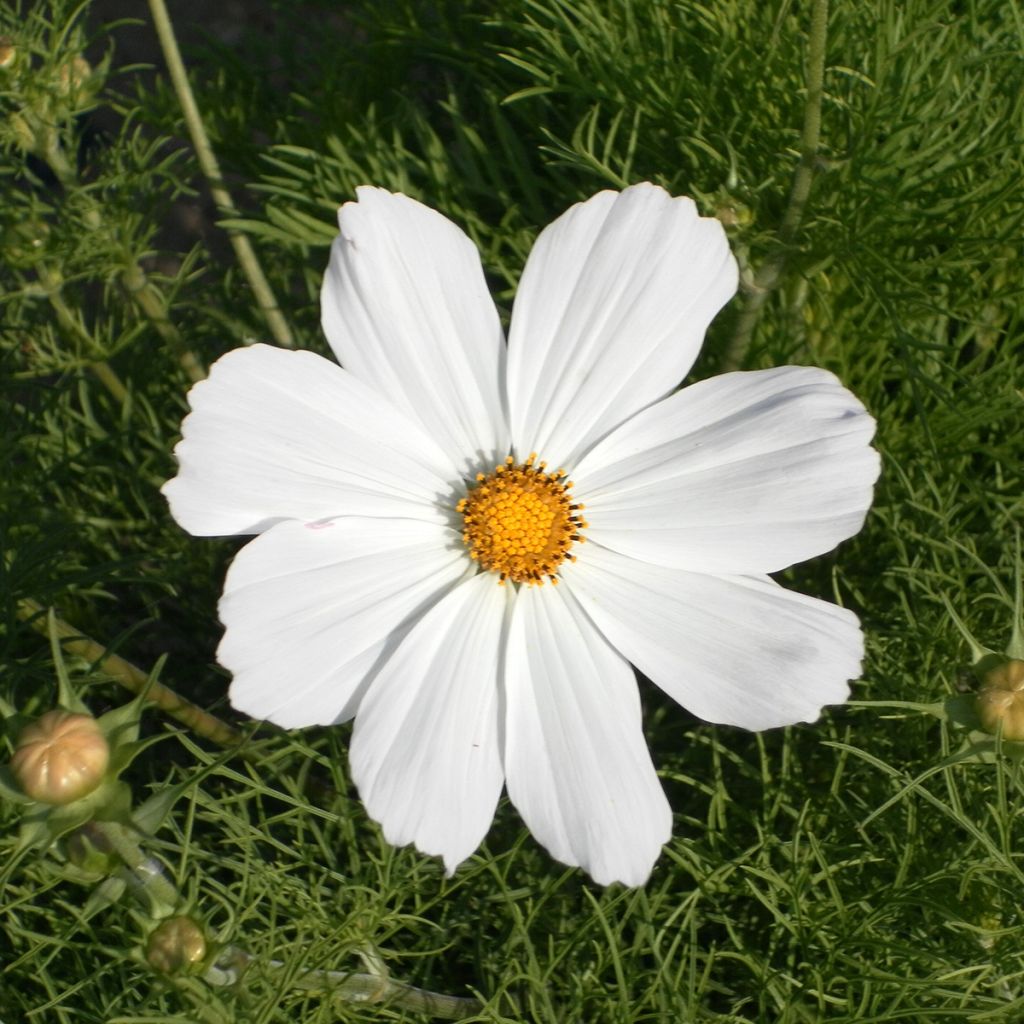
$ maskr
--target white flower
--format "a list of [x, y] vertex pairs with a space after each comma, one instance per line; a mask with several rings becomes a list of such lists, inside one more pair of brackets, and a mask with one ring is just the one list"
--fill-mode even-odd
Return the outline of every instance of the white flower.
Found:
[[671, 814], [645, 744], [634, 666], [690, 711], [709, 721], [758, 729], [817, 719], [822, 705], [843, 701], [860, 668], [864, 640], [850, 611], [781, 588], [767, 574], [831, 549], [862, 526], [879, 468], [870, 415], [832, 374], [809, 366], [731, 373], [675, 391], [697, 356], [708, 323], [735, 291], [738, 271], [719, 222], [698, 216], [694, 202], [645, 183], [574, 206], [540, 235], [523, 272], [507, 345], [472, 242], [446, 218], [407, 197], [368, 187], [342, 209], [322, 294], [323, 330], [344, 369], [314, 354], [257, 345], [226, 354], [193, 390], [178, 449], [179, 474], [164, 487], [175, 519], [194, 535], [259, 534], [234, 559], [219, 608], [226, 632], [217, 657], [234, 675], [230, 696], [235, 708], [288, 728], [355, 720], [350, 759], [359, 794], [390, 842], [442, 856], [449, 872], [475, 850], [489, 828], [503, 785], [532, 832], [558, 861], [583, 867], [599, 883], [643, 884], [671, 831]]

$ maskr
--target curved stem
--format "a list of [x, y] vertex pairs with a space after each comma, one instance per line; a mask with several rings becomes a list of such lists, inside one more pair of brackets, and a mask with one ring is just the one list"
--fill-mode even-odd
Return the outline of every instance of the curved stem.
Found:
[[[351, 1003], [382, 1004], [426, 1014], [437, 1018], [456, 1020], [477, 1015], [483, 1007], [479, 1000], [431, 992], [382, 975], [329, 970], [308, 970], [290, 981], [298, 989], [323, 993], [329, 998]], [[114, 822], [91, 821], [78, 829], [97, 849], [116, 855], [128, 872], [132, 883], [131, 890], [141, 902], [143, 897], [164, 914], [174, 913], [179, 907], [182, 898], [173, 883], [168, 879], [160, 862], [146, 854], [132, 830]], [[201, 976], [207, 983], [217, 987], [232, 986], [241, 982], [246, 969], [258, 959], [241, 948], [231, 945], [222, 950], [214, 963], [208, 965]], [[280, 960], [263, 961], [264, 968], [279, 970], [287, 966]]]
[[[294, 987], [308, 991], [321, 991], [341, 1001], [371, 1004], [383, 1004], [427, 1014], [434, 1017], [455, 1020], [478, 1014], [483, 1007], [477, 999], [447, 995], [416, 987], [388, 977], [372, 974], [325, 970], [310, 970], [293, 980]], [[283, 969], [284, 965], [281, 961], [269, 961], [266, 966]]]
[[788, 201], [773, 250], [756, 273], [746, 302], [724, 354], [723, 370], [734, 370], [742, 366], [766, 300], [781, 278], [789, 249], [798, 232], [810, 193], [820, 138], [824, 69], [828, 16], [828, 0], [814, 0], [811, 15], [808, 56], [807, 89], [799, 162], [795, 170]]
[[[221, 215], [234, 218], [238, 216], [238, 212], [224, 182], [221, 171], [207, 134], [187, 76], [168, 11], [163, 0], [148, 0], [156, 30], [174, 88], [177, 94], [201, 169], [209, 184], [211, 193]], [[271, 332], [278, 344], [289, 348], [294, 346], [293, 336], [247, 235], [239, 231], [228, 229], [228, 235], [238, 260]]]

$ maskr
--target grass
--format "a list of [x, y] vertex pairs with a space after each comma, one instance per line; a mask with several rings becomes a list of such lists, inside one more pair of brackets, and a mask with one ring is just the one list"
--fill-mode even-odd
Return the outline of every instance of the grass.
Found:
[[[59, 670], [97, 714], [127, 699], [95, 661], [50, 645], [18, 612], [34, 600], [147, 673], [166, 655], [159, 680], [204, 708], [248, 729], [226, 704], [226, 677], [214, 664], [217, 595], [236, 543], [190, 539], [171, 520], [156, 488], [175, 471], [172, 455], [192, 370], [269, 331], [221, 229], [231, 227], [250, 237], [299, 346], [327, 352], [318, 328], [318, 291], [337, 206], [364, 182], [403, 190], [448, 213], [473, 236], [504, 312], [536, 231], [570, 204], [601, 188], [652, 179], [724, 218], [748, 284], [769, 259], [781, 269], [740, 358], [747, 369], [798, 361], [832, 368], [877, 416], [884, 471], [865, 531], [834, 554], [786, 572], [786, 584], [853, 606], [867, 629], [868, 659], [852, 705], [831, 709], [820, 723], [758, 735], [705, 725], [644, 686], [647, 736], [676, 814], [674, 836], [644, 890], [601, 889], [549, 860], [504, 802], [484, 848], [449, 881], [436, 861], [386, 845], [346, 778], [347, 728], [286, 733], [259, 726], [241, 753], [224, 752], [162, 712], [147, 712], [142, 736], [159, 739], [124, 774], [137, 803], [163, 793], [177, 797], [146, 846], [214, 942], [256, 957], [239, 984], [218, 987], [196, 976], [162, 979], [143, 960], [154, 908], [69, 864], [60, 844], [14, 857], [21, 807], [1, 803], [0, 1020], [52, 1022], [421, 1020], [417, 1012], [340, 1002], [300, 986], [306, 970], [361, 971], [379, 955], [397, 978], [442, 993], [483, 998], [482, 1022], [1014, 1022], [1024, 1019], [1022, 774], [996, 740], [978, 747], [955, 716], [883, 703], [939, 704], [961, 692], [970, 655], [946, 602], [981, 642], [1000, 650], [1010, 636], [1024, 485], [1021, 239], [1024, 235], [1024, 14], [1013, 0], [881, 0], [833, 7], [827, 29], [821, 127], [808, 200], [797, 230], [779, 239], [802, 146], [811, 5], [580, 0], [268, 3], [237, 42], [189, 31], [185, 46], [193, 90], [239, 212], [213, 227], [203, 180], [165, 71], [128, 65], [119, 53], [129, 26], [106, 25], [89, 4], [0, 2], [0, 30], [16, 53], [0, 71], [0, 551], [0, 687], [9, 742], [17, 722], [55, 704]], [[748, 289], [714, 323], [696, 378], [726, 365]]]

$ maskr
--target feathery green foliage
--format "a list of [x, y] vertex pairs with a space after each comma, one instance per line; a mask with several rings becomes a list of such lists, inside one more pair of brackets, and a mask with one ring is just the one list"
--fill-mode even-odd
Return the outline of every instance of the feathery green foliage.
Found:
[[[388, 969], [415, 986], [484, 1000], [479, 1021], [598, 1022], [1008, 1022], [1024, 1020], [1024, 830], [1017, 809], [1024, 791], [1018, 760], [971, 747], [968, 731], [951, 718], [872, 702], [938, 703], [958, 693], [969, 656], [946, 602], [985, 645], [1001, 649], [1010, 633], [1024, 491], [1024, 266], [1024, 13], [1015, 0], [882, 0], [836, 5], [828, 20], [821, 125], [809, 200], [792, 238], [779, 240], [803, 143], [811, 4], [675, 0], [268, 1], [234, 36], [192, 32], [185, 45], [193, 89], [239, 213], [215, 216], [165, 67], [129, 66], [120, 48], [151, 24], [105, 24], [89, 2], [0, 0], [0, 689], [8, 750], [19, 723], [52, 707], [61, 671], [97, 714], [124, 700], [93, 654], [54, 650], [25, 617], [33, 600], [146, 671], [166, 654], [160, 681], [252, 734], [241, 751], [222, 751], [165, 715], [149, 713], [143, 736], [164, 737], [125, 772], [137, 802], [159, 797], [146, 846], [213, 943], [254, 956], [240, 983], [217, 988], [195, 975], [163, 980], [143, 960], [153, 915], [123, 887], [74, 867], [63, 847], [15, 854], [21, 806], [0, 801], [0, 1021], [75, 1022], [420, 1020], [416, 1011], [346, 1003], [302, 988], [304, 971]], [[226, 350], [270, 335], [224, 231], [250, 237], [300, 347], [323, 351], [317, 298], [338, 205], [366, 182], [404, 191], [445, 212], [472, 235], [504, 311], [536, 232], [568, 206], [598, 190], [647, 179], [689, 195], [726, 222], [746, 286], [713, 326], [695, 377], [720, 369], [766, 260], [781, 269], [742, 356], [747, 369], [795, 361], [832, 368], [877, 417], [885, 469], [865, 531], [833, 555], [787, 572], [786, 583], [855, 608], [866, 626], [869, 657], [852, 706], [830, 710], [820, 724], [755, 735], [700, 723], [645, 686], [646, 732], [676, 815], [674, 837], [644, 890], [601, 889], [551, 861], [504, 803], [484, 849], [449, 880], [435, 860], [387, 847], [346, 778], [347, 728], [286, 733], [241, 722], [226, 705], [226, 677], [214, 664], [217, 595], [235, 544], [189, 538], [171, 521], [157, 487], [174, 472], [172, 453], [190, 381]]]

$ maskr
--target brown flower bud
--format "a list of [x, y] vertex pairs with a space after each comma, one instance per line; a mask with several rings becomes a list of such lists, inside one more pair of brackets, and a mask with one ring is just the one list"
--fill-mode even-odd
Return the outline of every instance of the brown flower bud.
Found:
[[980, 720], [985, 729], [994, 734], [1001, 728], [1003, 738], [1012, 741], [1024, 741], [1024, 660], [1010, 659], [989, 670], [984, 674], [977, 699], [977, 709]]
[[149, 936], [145, 952], [146, 960], [153, 969], [169, 975], [178, 973], [203, 960], [208, 949], [202, 928], [189, 916], [176, 916], [164, 920]]
[[24, 728], [19, 737], [11, 764], [11, 771], [26, 795], [42, 803], [64, 805], [80, 798], [95, 790], [103, 781], [110, 757], [110, 749], [106, 738], [94, 718], [87, 715], [54, 709]]
[[10, 37], [4, 36], [0, 36], [0, 68], [7, 67], [13, 63], [17, 52], [13, 41]]
[[83, 85], [87, 83], [92, 73], [92, 67], [83, 57], [77, 56], [59, 67], [56, 87], [58, 95], [65, 97], [76, 95]]

